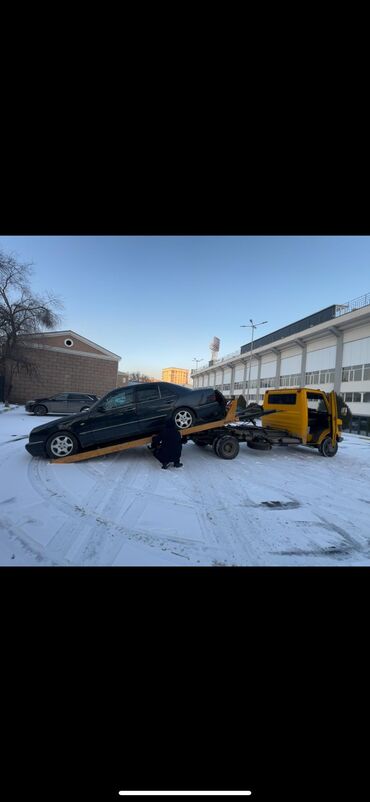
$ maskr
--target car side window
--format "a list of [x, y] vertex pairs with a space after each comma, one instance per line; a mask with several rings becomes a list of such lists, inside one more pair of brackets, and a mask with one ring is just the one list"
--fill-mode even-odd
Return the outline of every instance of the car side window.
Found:
[[137, 395], [137, 399], [138, 403], [140, 403], [159, 400], [159, 390], [158, 385], [153, 385], [153, 387], [149, 386], [141, 387], [137, 387], [136, 391]]
[[60, 394], [52, 397], [48, 400], [57, 401], [66, 401], [68, 398], [68, 394], [66, 393], [62, 394]]
[[171, 397], [176, 397], [179, 393], [174, 389], [165, 385], [166, 384], [161, 384], [160, 387], [160, 394], [162, 398]]
[[127, 407], [130, 405], [134, 404], [134, 388], [128, 389], [123, 389], [118, 393], [110, 397], [105, 401], [104, 406], [105, 411], [117, 409]]

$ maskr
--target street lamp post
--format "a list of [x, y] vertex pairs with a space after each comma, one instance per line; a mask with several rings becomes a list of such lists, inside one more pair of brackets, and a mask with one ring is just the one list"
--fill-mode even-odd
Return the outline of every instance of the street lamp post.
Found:
[[248, 382], [247, 398], [247, 402], [249, 402], [250, 392], [250, 385], [251, 367], [253, 352], [253, 348], [254, 330], [259, 326], [267, 323], [269, 321], [264, 321], [260, 323], [256, 324], [250, 318], [250, 324], [241, 325], [240, 327], [250, 327], [252, 330], [252, 334], [251, 345], [249, 365]]
[[196, 369], [197, 371], [198, 362], [204, 361], [201, 359], [193, 358], [193, 360], [191, 360], [196, 362]]

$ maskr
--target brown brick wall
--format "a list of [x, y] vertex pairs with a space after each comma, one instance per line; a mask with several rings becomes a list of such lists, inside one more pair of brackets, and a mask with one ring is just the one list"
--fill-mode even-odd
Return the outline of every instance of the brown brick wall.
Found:
[[117, 377], [118, 361], [114, 361], [71, 354], [73, 349], [66, 349], [66, 353], [31, 348], [26, 350], [32, 356], [32, 360], [38, 367], [40, 377], [28, 376], [24, 373], [15, 376], [10, 400], [14, 403], [24, 403], [31, 398], [51, 395], [60, 392], [80, 392], [91, 393], [101, 396], [117, 386]]
[[[53, 347], [57, 347], [62, 348], [67, 351], [82, 351], [88, 353], [102, 354], [100, 350], [89, 345], [78, 339], [77, 336], [73, 335], [49, 336], [44, 334], [37, 337], [32, 335], [32, 343]], [[67, 339], [73, 339], [73, 346], [65, 347], [64, 340]]]

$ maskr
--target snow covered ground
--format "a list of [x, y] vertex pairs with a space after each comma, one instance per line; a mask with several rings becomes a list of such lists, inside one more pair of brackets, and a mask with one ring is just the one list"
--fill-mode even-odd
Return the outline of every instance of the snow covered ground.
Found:
[[27, 414], [22, 406], [6, 410], [0, 404], [0, 565], [127, 566], [215, 565], [262, 566], [320, 566], [370, 565], [370, 438], [347, 434], [335, 458], [327, 459], [304, 447], [274, 448], [269, 452], [258, 452], [241, 445], [239, 456], [233, 461], [220, 460], [209, 446], [204, 451], [190, 442], [183, 447], [183, 468], [164, 471], [145, 447], [73, 464], [52, 464], [46, 459], [32, 458], [24, 448], [29, 431], [46, 420]]

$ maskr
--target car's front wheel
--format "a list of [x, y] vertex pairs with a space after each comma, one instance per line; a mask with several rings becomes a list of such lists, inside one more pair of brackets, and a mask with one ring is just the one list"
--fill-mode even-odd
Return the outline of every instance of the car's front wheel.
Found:
[[36, 405], [33, 410], [33, 413], [38, 416], [42, 416], [47, 414], [47, 408], [43, 405]]
[[79, 451], [79, 444], [77, 439], [72, 433], [61, 431], [51, 436], [46, 443], [46, 452], [51, 459], [56, 459], [72, 455]]
[[195, 416], [193, 412], [187, 408], [179, 409], [174, 413], [174, 420], [178, 429], [187, 429], [191, 427], [195, 424]]

